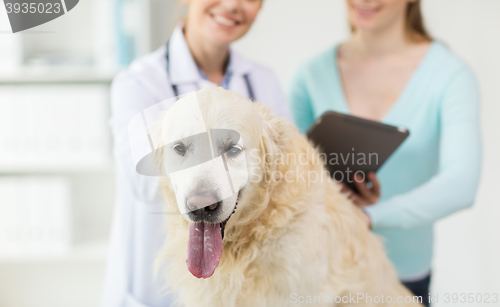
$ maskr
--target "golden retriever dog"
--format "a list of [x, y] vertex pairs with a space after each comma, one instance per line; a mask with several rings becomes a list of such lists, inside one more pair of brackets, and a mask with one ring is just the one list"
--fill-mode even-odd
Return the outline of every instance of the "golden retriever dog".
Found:
[[154, 158], [158, 168], [165, 174], [161, 187], [166, 199], [165, 210], [173, 214], [166, 214], [167, 235], [162, 253], [158, 256], [157, 265], [167, 262], [165, 274], [169, 289], [179, 293], [179, 306], [195, 307], [317, 306], [421, 306], [409, 291], [398, 280], [395, 270], [387, 257], [380, 239], [369, 230], [360, 209], [353, 205], [341, 191], [340, 186], [330, 178], [318, 153], [287, 119], [271, 115], [269, 109], [245, 98], [236, 93], [219, 88], [207, 88], [179, 99], [149, 131], [156, 147]]

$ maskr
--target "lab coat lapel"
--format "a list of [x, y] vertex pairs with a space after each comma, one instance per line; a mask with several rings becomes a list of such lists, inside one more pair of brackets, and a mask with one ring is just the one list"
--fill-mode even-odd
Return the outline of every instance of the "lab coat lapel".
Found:
[[[190, 91], [195, 91], [205, 87], [216, 87], [217, 85], [203, 78], [200, 74], [197, 66], [192, 56], [182, 31], [182, 26], [178, 25], [175, 29], [169, 42], [169, 62], [170, 66], [169, 73], [169, 79], [170, 83], [178, 86], [180, 93], [186, 93]], [[232, 90], [246, 97], [249, 97], [248, 87], [243, 76], [247, 75], [251, 83], [251, 72], [254, 64], [231, 49], [230, 54], [230, 62], [229, 66], [232, 74], [228, 87], [229, 90]]]
[[[249, 90], [246, 83], [244, 76], [247, 75], [251, 86], [252, 80], [251, 74], [254, 64], [245, 58], [244, 58], [235, 51], [231, 50], [230, 57], [230, 66], [233, 74], [229, 83], [229, 89], [236, 92], [245, 97], [249, 98]], [[255, 95], [255, 90], [252, 86], [252, 89]]]
[[196, 64], [192, 56], [184, 36], [181, 26], [177, 26], [173, 32], [169, 44], [169, 77], [171, 83], [178, 86], [191, 83], [197, 83], [203, 79], [200, 75]]

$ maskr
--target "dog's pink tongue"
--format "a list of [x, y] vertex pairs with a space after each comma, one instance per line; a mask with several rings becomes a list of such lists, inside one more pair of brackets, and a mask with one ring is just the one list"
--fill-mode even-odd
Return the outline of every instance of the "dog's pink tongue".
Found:
[[196, 278], [206, 278], [211, 277], [219, 263], [223, 248], [220, 224], [213, 224], [201, 222], [202, 223], [190, 223], [189, 232], [189, 236], [187, 256], [186, 262], [189, 270]]

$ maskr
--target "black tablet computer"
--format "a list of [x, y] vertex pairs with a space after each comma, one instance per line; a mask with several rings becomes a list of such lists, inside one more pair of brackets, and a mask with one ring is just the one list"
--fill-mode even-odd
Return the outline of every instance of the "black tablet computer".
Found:
[[353, 181], [355, 173], [365, 178], [367, 173], [371, 171], [376, 172], [409, 135], [409, 132], [407, 128], [388, 125], [378, 122], [331, 111], [325, 111], [313, 124], [307, 132], [307, 136], [319, 150], [326, 163], [327, 170], [329, 171], [332, 178], [339, 182], [343, 182], [352, 189], [356, 191]]

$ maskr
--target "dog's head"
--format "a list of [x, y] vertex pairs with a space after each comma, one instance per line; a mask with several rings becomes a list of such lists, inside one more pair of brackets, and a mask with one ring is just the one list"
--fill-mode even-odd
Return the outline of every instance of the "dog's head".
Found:
[[206, 278], [211, 276], [218, 264], [222, 251], [222, 238], [224, 234], [224, 227], [236, 208], [239, 198], [253, 184], [260, 185], [272, 165], [269, 161], [279, 148], [277, 138], [269, 128], [269, 125], [252, 102], [236, 93], [219, 88], [207, 88], [191, 94], [175, 103], [158, 123], [153, 126], [150, 132], [156, 146], [155, 161], [167, 178], [167, 188], [174, 192], [178, 210], [189, 223], [189, 237], [187, 261], [189, 270], [194, 276]]

